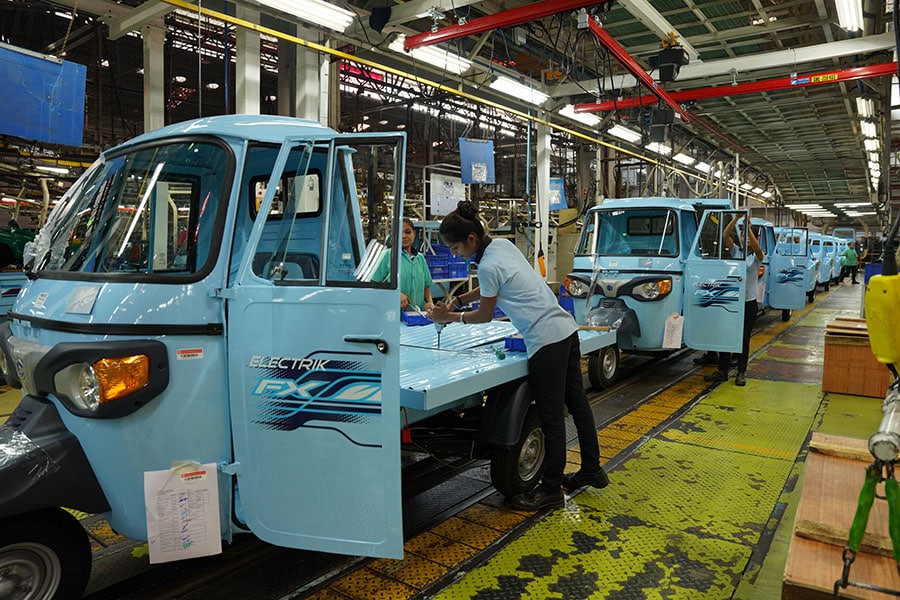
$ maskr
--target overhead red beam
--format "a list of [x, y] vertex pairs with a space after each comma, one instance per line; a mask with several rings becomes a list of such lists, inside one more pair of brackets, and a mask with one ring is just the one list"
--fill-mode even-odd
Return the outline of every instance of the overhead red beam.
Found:
[[640, 81], [658, 98], [681, 115], [686, 123], [692, 119], [668, 93], [661, 89], [640, 64], [635, 61], [622, 46], [611, 37], [600, 24], [591, 18], [588, 22], [591, 31], [621, 65]]
[[538, 2], [534, 2], [522, 7], [503, 11], [495, 14], [473, 19], [464, 24], [448, 26], [433, 32], [426, 32], [406, 37], [404, 43], [404, 49], [408, 51], [420, 47], [448, 41], [462, 37], [539, 19], [555, 14], [574, 10], [607, 2], [612, 0], [545, 0]]
[[[880, 64], [833, 71], [826, 71], [813, 74], [794, 77], [785, 77], [751, 82], [672, 92], [668, 95], [674, 100], [680, 102], [720, 97], [733, 96], [826, 84], [831, 84], [867, 78], [897, 74], [897, 62], [881, 63]], [[621, 100], [596, 103], [577, 104], [574, 108], [575, 113], [602, 112], [642, 106], [655, 100], [654, 96], [644, 96], [639, 98], [625, 98]]]

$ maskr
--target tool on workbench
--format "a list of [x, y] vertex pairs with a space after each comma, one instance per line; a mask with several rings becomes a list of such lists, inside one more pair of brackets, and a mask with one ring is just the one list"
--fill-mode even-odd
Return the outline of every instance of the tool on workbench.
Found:
[[[435, 327], [437, 335], [437, 349], [440, 349], [440, 343], [441, 333], [443, 329], [446, 325], [446, 323], [442, 323], [434, 322]], [[416, 311], [419, 315], [431, 320], [418, 306], [411, 306], [412, 309]]]

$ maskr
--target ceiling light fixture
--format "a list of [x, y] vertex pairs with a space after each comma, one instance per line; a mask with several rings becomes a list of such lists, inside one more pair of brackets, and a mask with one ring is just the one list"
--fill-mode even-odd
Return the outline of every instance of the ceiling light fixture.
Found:
[[458, 75], [468, 70], [472, 66], [472, 61], [462, 57], [456, 53], [448, 51], [436, 46], [429, 46], [416, 48], [408, 52], [404, 50], [405, 35], [398, 35], [389, 46], [389, 49], [399, 53], [406, 54], [417, 60]]
[[532, 104], [539, 105], [543, 104], [549, 97], [549, 96], [533, 88], [518, 82], [506, 76], [499, 76], [494, 81], [489, 84], [490, 88], [513, 97], [521, 99]]
[[753, 187], [751, 191], [756, 194], [759, 194], [764, 191], [762, 188], [758, 187]]
[[765, 191], [760, 195], [765, 198], [770, 198], [772, 195], [772, 193], [767, 191]]
[[861, 118], [871, 118], [874, 114], [874, 109], [873, 100], [866, 98], [859, 98], [859, 96], [856, 100], [857, 109], [858, 113]]
[[706, 173], [710, 173], [709, 172], [712, 166], [705, 162], [704, 162], [701, 161], [695, 165], [695, 168], [702, 172]]
[[613, 136], [631, 143], [635, 143], [640, 142], [642, 138], [642, 134], [619, 124], [615, 124], [607, 130], [607, 134]]
[[311, 24], [320, 25], [342, 33], [353, 21], [357, 15], [349, 11], [322, 0], [259, 0], [260, 4], [273, 8], [296, 17]]
[[838, 20], [841, 27], [849, 32], [861, 31], [863, 22], [862, 8], [860, 0], [835, 0], [838, 16]]
[[68, 168], [50, 166], [40, 165], [36, 165], [34, 168], [38, 170], [55, 174], [62, 175], [68, 175], [70, 172]]
[[864, 141], [864, 145], [867, 152], [878, 152], [880, 148], [880, 144], [878, 140], [870, 138], [866, 138]]
[[590, 127], [595, 127], [600, 123], [601, 119], [592, 113], [576, 113], [572, 104], [568, 104], [559, 110], [559, 114], [580, 122]]
[[667, 155], [671, 153], [671, 148], [664, 144], [659, 142], [651, 142], [643, 146], [652, 152], [663, 155]]
[[680, 152], [675, 154], [672, 158], [676, 161], [680, 163], [688, 166], [693, 164], [697, 160], [692, 157]]

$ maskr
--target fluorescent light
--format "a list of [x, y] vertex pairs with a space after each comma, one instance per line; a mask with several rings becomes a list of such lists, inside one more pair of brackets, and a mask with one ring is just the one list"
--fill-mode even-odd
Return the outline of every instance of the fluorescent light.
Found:
[[745, 182], [740, 185], [740, 188], [744, 190], [750, 190], [752, 187], [752, 185], [748, 183]]
[[389, 45], [389, 49], [399, 53], [407, 54], [414, 59], [431, 65], [452, 73], [458, 75], [468, 70], [473, 62], [458, 55], [457, 53], [448, 51], [436, 46], [430, 46], [415, 48], [408, 52], [404, 50], [405, 35], [400, 35]]
[[864, 136], [870, 138], [877, 138], [877, 133], [875, 125], [871, 122], [866, 120], [861, 120], [861, 129]]
[[590, 127], [594, 127], [599, 124], [601, 119], [592, 113], [576, 113], [572, 104], [569, 104], [559, 110], [559, 114], [580, 122]]
[[877, 212], [875, 211], [868, 211], [866, 212], [847, 212], [847, 216], [855, 217], [862, 216], [869, 216], [877, 214]]
[[644, 147], [652, 152], [663, 155], [667, 155], [671, 153], [671, 148], [661, 143], [657, 142], [652, 142], [644, 146]]
[[878, 152], [880, 148], [880, 144], [878, 140], [870, 138], [866, 138], [864, 141], [864, 147], [867, 152]]
[[849, 32], [853, 32], [862, 30], [862, 8], [860, 0], [835, 0], [839, 22], [841, 27]]
[[767, 191], [764, 192], [760, 195], [765, 198], [770, 198], [772, 195], [772, 193]]
[[870, 206], [870, 202], [853, 202], [851, 203], [838, 203], [834, 204], [835, 207], [844, 208]]
[[536, 105], [543, 104], [550, 96], [505, 76], [499, 76], [494, 81], [489, 84], [489, 87], [500, 92]]
[[632, 143], [640, 142], [642, 138], [642, 134], [618, 124], [615, 124], [607, 130], [608, 134]]
[[878, 163], [880, 162], [880, 157], [879, 153], [875, 152], [869, 152], [868, 155], [869, 161], [877, 164]]
[[803, 208], [822, 208], [821, 204], [785, 204], [785, 208], [796, 210]]
[[706, 173], [710, 173], [709, 172], [712, 166], [705, 162], [704, 162], [701, 161], [695, 165], [695, 168], [702, 172]]
[[865, 118], [871, 118], [874, 113], [874, 105], [872, 99], [862, 98], [857, 97], [856, 100], [857, 110], [860, 117]]
[[687, 165], [691, 165], [697, 160], [690, 156], [680, 152], [675, 154], [672, 158], [676, 161], [682, 164]]
[[260, 4], [267, 6], [297, 17], [311, 24], [320, 25], [342, 33], [355, 19], [355, 14], [349, 11], [322, 0], [259, 0]]
[[62, 175], [68, 175], [70, 172], [68, 168], [41, 165], [37, 165], [33, 168], [42, 171]]
[[763, 188], [757, 187], [753, 187], [751, 191], [756, 194], [759, 194], [764, 191]]

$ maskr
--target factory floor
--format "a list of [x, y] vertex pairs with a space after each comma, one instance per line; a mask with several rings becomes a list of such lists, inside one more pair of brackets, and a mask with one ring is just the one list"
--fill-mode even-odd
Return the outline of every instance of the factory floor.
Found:
[[782, 579], [794, 517], [802, 486], [808, 442], [812, 431], [866, 439], [876, 431], [881, 418], [881, 399], [822, 392], [824, 328], [837, 317], [860, 317], [864, 285], [841, 285], [821, 295], [788, 323], [768, 326], [753, 336], [746, 388], [734, 385], [733, 378], [701, 393], [674, 414], [669, 414], [670, 394], [692, 394], [713, 367], [699, 370], [656, 397], [636, 412], [599, 430], [600, 443], [617, 454], [607, 489], [587, 489], [570, 498], [564, 508], [550, 511], [536, 524], [433, 596], [438, 599], [562, 598], [566, 599], [727, 598], [770, 600], [782, 597]]

